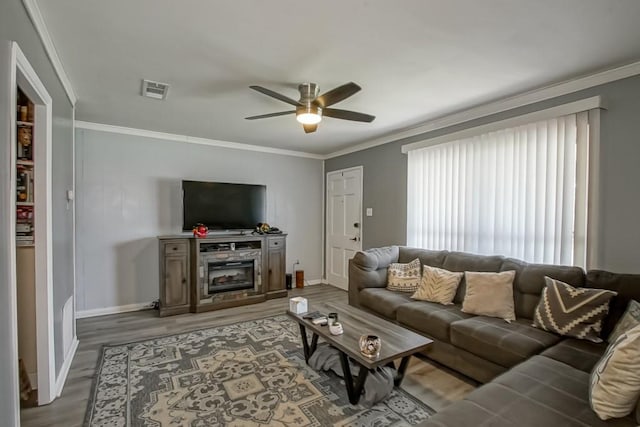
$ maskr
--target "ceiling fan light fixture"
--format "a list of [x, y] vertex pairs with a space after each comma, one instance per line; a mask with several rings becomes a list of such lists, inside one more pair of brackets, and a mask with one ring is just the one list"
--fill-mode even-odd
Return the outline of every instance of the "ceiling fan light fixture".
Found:
[[321, 121], [322, 117], [322, 113], [321, 108], [313, 104], [307, 104], [309, 105], [301, 106], [297, 107], [296, 112], [296, 119], [299, 123], [304, 124], [310, 125], [317, 124]]

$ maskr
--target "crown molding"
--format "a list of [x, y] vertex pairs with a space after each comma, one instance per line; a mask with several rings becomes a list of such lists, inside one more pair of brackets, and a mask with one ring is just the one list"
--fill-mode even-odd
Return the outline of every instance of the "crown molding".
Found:
[[23, 4], [38, 34], [46, 52], [59, 79], [72, 105], [74, 106], [78, 100], [70, 80], [63, 66], [45, 22], [36, 0], [23, 0]]
[[172, 141], [225, 148], [266, 153], [280, 155], [314, 159], [320, 160], [324, 160], [327, 156], [311, 153], [281, 149], [226, 141], [195, 137], [147, 130], [89, 122], [75, 120], [75, 128], [137, 136]]
[[329, 159], [374, 147], [462, 123], [554, 98], [640, 74], [640, 61], [558, 83], [494, 101], [431, 120], [401, 131], [388, 134], [339, 151], [328, 154], [324, 157]]

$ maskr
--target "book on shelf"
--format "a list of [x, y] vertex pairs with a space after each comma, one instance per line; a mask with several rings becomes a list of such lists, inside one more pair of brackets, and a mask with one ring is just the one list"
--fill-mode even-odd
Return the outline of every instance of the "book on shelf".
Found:
[[17, 195], [17, 202], [24, 202], [33, 203], [33, 169], [28, 167], [18, 165], [17, 170], [17, 179], [16, 183]]

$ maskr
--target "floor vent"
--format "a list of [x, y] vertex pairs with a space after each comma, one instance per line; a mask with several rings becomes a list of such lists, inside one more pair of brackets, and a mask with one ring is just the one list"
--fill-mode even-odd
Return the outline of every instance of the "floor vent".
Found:
[[169, 88], [169, 84], [147, 80], [142, 80], [142, 96], [162, 100], [166, 98]]

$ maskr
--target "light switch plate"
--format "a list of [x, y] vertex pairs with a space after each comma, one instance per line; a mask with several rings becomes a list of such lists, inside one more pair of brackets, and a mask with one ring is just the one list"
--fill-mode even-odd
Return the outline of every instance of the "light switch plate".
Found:
[[373, 216], [373, 209], [371, 208], [366, 208], [366, 216], [370, 217]]

